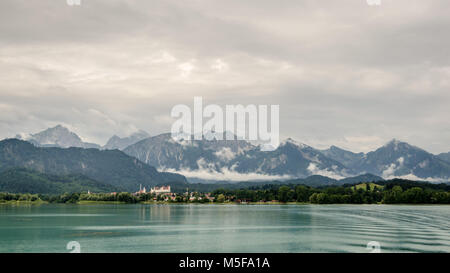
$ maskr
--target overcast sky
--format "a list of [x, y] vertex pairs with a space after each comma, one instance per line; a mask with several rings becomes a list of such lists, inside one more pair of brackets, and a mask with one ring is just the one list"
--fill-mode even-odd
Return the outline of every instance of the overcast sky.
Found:
[[280, 133], [282, 138], [290, 137], [318, 148], [324, 148], [333, 144], [356, 152], [373, 150], [393, 138], [403, 140], [434, 153], [450, 151], [450, 2], [446, 0], [382, 0], [381, 6], [369, 6], [365, 0], [282, 0], [156, 0], [82, 0], [82, 6], [68, 6], [65, 0], [0, 0], [0, 138], [11, 137], [19, 133], [34, 133], [58, 124], [65, 125], [87, 141], [103, 144], [113, 134], [123, 136], [141, 128], [153, 135], [169, 131], [173, 121], [170, 117], [172, 106], [182, 103], [193, 106], [193, 96], [203, 96], [205, 104], [280, 104]]

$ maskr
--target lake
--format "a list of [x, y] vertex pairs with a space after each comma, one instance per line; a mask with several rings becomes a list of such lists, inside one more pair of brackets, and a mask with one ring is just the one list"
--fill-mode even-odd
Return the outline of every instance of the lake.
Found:
[[81, 252], [260, 252], [358, 252], [365, 253], [370, 251], [366, 247], [369, 241], [377, 241], [381, 246], [381, 252], [450, 252], [450, 206], [364, 205], [146, 205], [87, 205], [46, 204], [37, 206], [24, 206], [0, 205], [0, 252], [70, 252], [66, 248], [69, 241], [76, 241], [80, 244]]

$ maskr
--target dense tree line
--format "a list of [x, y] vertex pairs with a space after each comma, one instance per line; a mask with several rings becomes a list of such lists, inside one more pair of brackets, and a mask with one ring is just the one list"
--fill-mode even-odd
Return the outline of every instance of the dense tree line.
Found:
[[131, 203], [137, 203], [141, 201], [147, 201], [140, 198], [142, 196], [136, 196], [130, 193], [126, 192], [121, 192], [116, 194], [106, 193], [93, 193], [89, 194], [85, 193], [66, 193], [61, 195], [44, 197], [44, 200], [53, 203], [76, 203], [80, 201], [116, 202]]
[[[215, 198], [214, 202], [218, 203], [229, 202], [267, 202], [271, 201], [286, 202], [297, 202], [319, 204], [434, 204], [450, 204], [450, 184], [433, 184], [402, 180], [388, 181], [355, 185], [332, 186], [317, 188], [301, 185], [266, 185], [251, 187], [244, 189], [216, 189], [210, 194]], [[0, 201], [36, 201], [40, 200], [52, 203], [76, 203], [82, 201], [104, 201], [128, 203], [136, 203], [155, 200], [162, 201], [166, 199], [164, 195], [144, 194], [136, 195], [126, 192], [118, 193], [66, 193], [59, 195], [25, 194], [0, 193]], [[187, 195], [177, 195], [174, 200], [168, 199], [168, 202], [181, 203], [209, 203], [204, 194], [196, 193], [191, 193]]]
[[219, 189], [215, 190], [211, 195], [216, 196], [218, 202], [232, 201], [263, 202], [273, 201], [286, 202], [300, 202], [318, 204], [377, 204], [381, 203], [388, 204], [450, 204], [450, 190], [448, 185], [436, 185], [413, 182], [402, 183], [402, 181], [395, 181], [384, 185], [368, 184], [362, 184], [357, 186], [351, 185], [345, 185], [337, 187], [330, 187], [316, 188], [300, 185], [268, 186], [264, 187], [235, 190]]
[[36, 194], [20, 194], [6, 193], [0, 192], [0, 201], [29, 201], [33, 202], [38, 200], [40, 199], [38, 195]]
[[165, 195], [157, 195], [149, 193], [136, 195], [128, 192], [112, 193], [65, 193], [60, 195], [32, 194], [22, 194], [4, 193], [0, 192], [0, 202], [11, 201], [30, 201], [34, 202], [39, 200], [51, 203], [61, 203], [74, 204], [82, 201], [105, 202], [118, 202], [130, 204], [157, 200], [155, 201], [161, 202], [166, 200], [171, 203], [209, 203], [210, 201], [204, 197], [204, 195], [197, 193], [193, 194], [192, 200], [186, 196], [177, 195], [175, 199], [167, 199]]
[[39, 201], [37, 200], [45, 201], [51, 203], [76, 203], [80, 201], [108, 201], [130, 203], [137, 203], [143, 201], [147, 201], [150, 196], [144, 195], [136, 196], [130, 193], [124, 192], [119, 193], [115, 194], [105, 194], [101, 193], [97, 194], [77, 193], [66, 193], [59, 195], [53, 195], [31, 194], [24, 194], [2, 193], [0, 191], [0, 201]]

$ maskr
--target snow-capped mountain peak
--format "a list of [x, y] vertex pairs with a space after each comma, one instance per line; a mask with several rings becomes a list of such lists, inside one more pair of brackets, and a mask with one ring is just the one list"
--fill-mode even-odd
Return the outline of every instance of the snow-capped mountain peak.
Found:
[[65, 127], [61, 125], [57, 125], [57, 126], [50, 128], [35, 134], [31, 134], [26, 140], [38, 146], [51, 147], [57, 147], [66, 148], [70, 147], [91, 148], [100, 148], [100, 146], [96, 144], [83, 142], [81, 138], [76, 134], [71, 131]]
[[280, 146], [285, 146], [283, 145], [291, 144], [300, 148], [301, 149], [311, 147], [303, 143], [297, 141], [291, 138], [288, 138], [286, 139], [280, 143]]
[[117, 149], [122, 150], [129, 146], [149, 137], [151, 136], [146, 132], [142, 130], [140, 130], [126, 137], [122, 138], [116, 135], [115, 135], [111, 137], [103, 148], [106, 149], [110, 150]]

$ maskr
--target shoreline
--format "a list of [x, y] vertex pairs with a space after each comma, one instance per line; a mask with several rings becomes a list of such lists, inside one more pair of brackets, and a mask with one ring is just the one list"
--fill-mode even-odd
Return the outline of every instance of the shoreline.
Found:
[[450, 204], [426, 204], [428, 203], [420, 204], [403, 203], [401, 204], [384, 204], [382, 203], [364, 204], [338, 203], [334, 204], [320, 204], [300, 202], [288, 202], [284, 203], [280, 202], [258, 202], [238, 203], [234, 202], [214, 203], [182, 203], [158, 201], [156, 202], [147, 202], [149, 201], [134, 203], [129, 203], [117, 201], [80, 201], [76, 203], [53, 203], [45, 201], [40, 200], [38, 201], [0, 201], [0, 206], [4, 205], [4, 206], [47, 205], [77, 205], [81, 206], [100, 205], [176, 205], [185, 205], [228, 206], [268, 206], [275, 205], [286, 206], [303, 205], [326, 206], [346, 205], [357, 206], [377, 205], [396, 206], [449, 206]]

